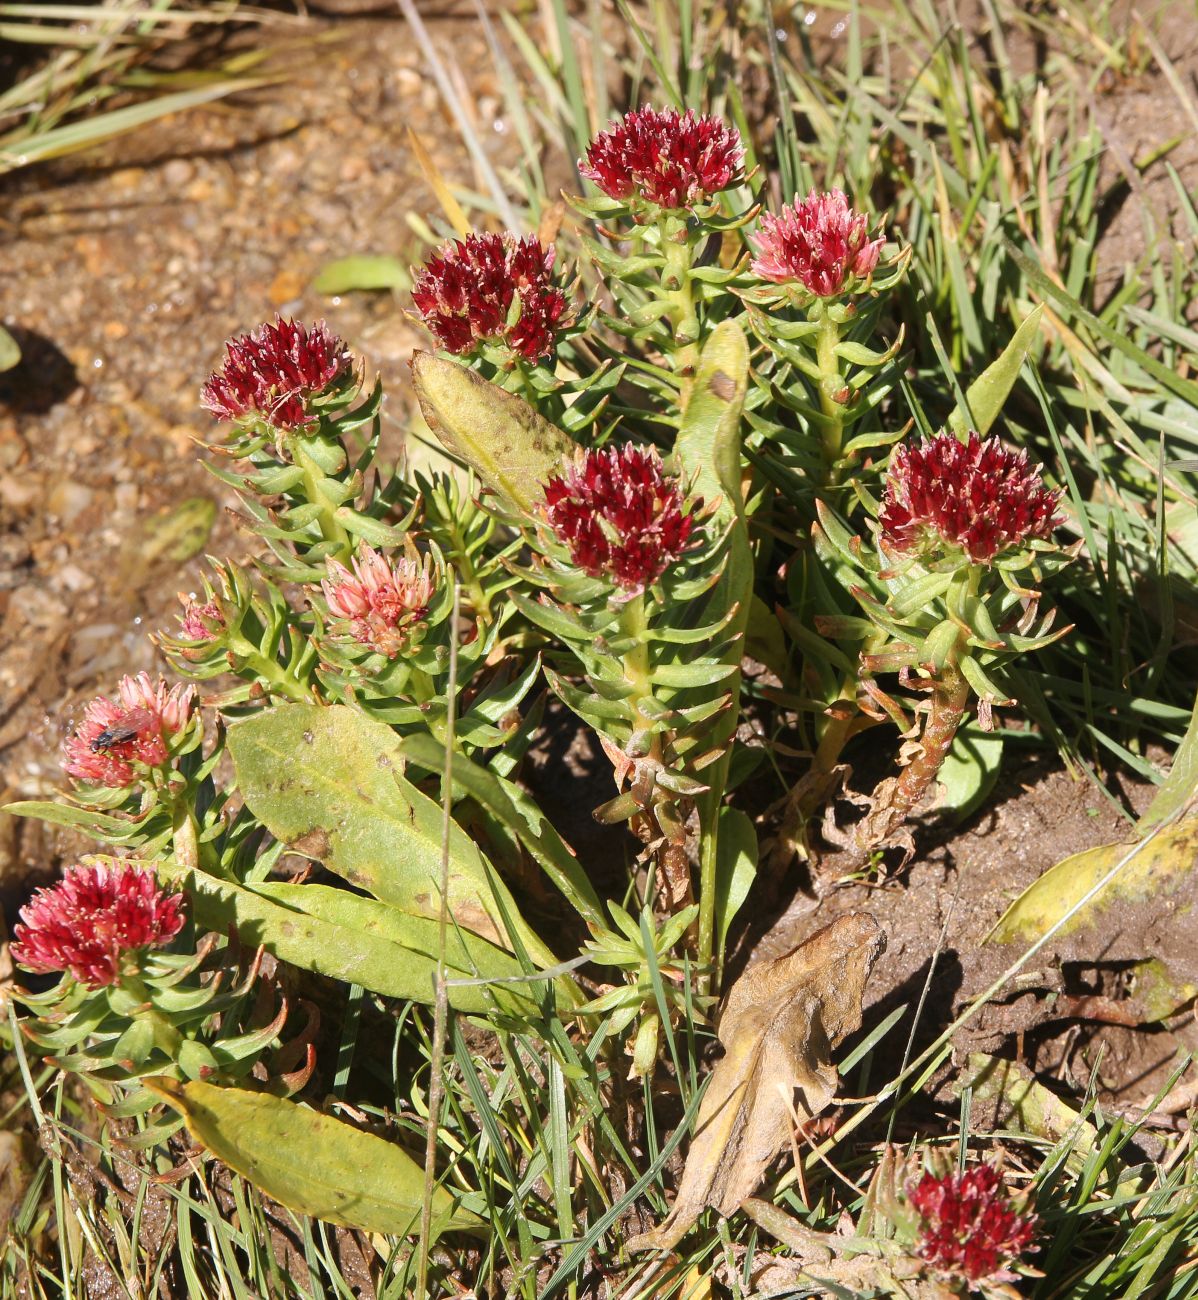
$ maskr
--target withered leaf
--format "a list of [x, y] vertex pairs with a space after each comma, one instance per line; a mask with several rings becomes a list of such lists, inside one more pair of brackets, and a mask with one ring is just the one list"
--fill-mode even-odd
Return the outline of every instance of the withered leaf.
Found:
[[865, 981], [885, 942], [881, 931], [870, 914], [860, 912], [843, 915], [783, 957], [750, 966], [728, 992], [717, 1032], [725, 1053], [714, 1070], [699, 1111], [696, 1128], [673, 1209], [662, 1225], [629, 1241], [629, 1249], [673, 1248], [707, 1206], [729, 1216], [755, 1191], [773, 1158], [789, 1144], [795, 1120], [803, 1121], [821, 1112], [834, 1098], [839, 1079], [830, 1053], [845, 1037], [860, 1026]]

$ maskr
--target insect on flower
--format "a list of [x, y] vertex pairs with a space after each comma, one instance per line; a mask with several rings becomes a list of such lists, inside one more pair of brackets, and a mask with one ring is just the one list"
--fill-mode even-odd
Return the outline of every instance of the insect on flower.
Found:
[[86, 706], [81, 724], [63, 746], [63, 765], [67, 774], [89, 784], [118, 788], [132, 784], [142, 769], [160, 766], [169, 758], [165, 737], [175, 734], [187, 724], [196, 688], [179, 684], [168, 688], [161, 678], [155, 684], [144, 671], [135, 677], [123, 677], [119, 683], [117, 701], [99, 695]]

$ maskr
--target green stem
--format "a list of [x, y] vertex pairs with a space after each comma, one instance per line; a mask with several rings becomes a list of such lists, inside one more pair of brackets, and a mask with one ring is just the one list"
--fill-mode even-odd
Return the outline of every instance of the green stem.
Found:
[[[635, 645], [622, 659], [625, 680], [634, 688], [628, 700], [634, 712], [633, 726], [634, 732], [650, 731], [653, 726], [652, 719], [641, 710], [641, 702], [652, 695], [651, 665], [645, 597], [642, 593], [627, 601], [620, 613], [619, 625], [622, 636], [635, 640]], [[654, 732], [649, 756], [660, 760], [662, 753], [661, 732]]]
[[824, 418], [821, 437], [826, 483], [836, 483], [839, 473], [835, 466], [842, 453], [845, 418], [844, 406], [835, 398], [844, 386], [840, 368], [840, 361], [835, 350], [840, 340], [840, 328], [825, 310], [820, 320], [817, 338], [816, 358], [820, 376], [818, 385], [821, 411]]
[[673, 330], [673, 345], [669, 350], [670, 365], [683, 381], [680, 404], [682, 411], [686, 409], [691, 383], [699, 362], [699, 324], [694, 298], [691, 268], [694, 250], [694, 238], [685, 227], [678, 227], [676, 218], [665, 218], [660, 225], [661, 249], [665, 262], [661, 279], [662, 288], [670, 305], [666, 317]]
[[271, 693], [283, 696], [294, 702], [304, 703], [310, 699], [307, 687], [291, 675], [275, 660], [265, 655], [244, 637], [236, 636], [229, 641], [229, 650], [238, 662], [238, 671], [248, 668], [259, 678], [266, 683]]
[[188, 796], [188, 792], [185, 788], [172, 800], [172, 843], [176, 860], [181, 867], [188, 870], [196, 870], [199, 866], [199, 851], [198, 830]]
[[330, 499], [324, 492], [322, 485], [326, 476], [308, 451], [303, 436], [294, 436], [289, 441], [289, 447], [294, 463], [303, 470], [302, 491], [307, 502], [319, 506], [320, 512], [316, 521], [323, 540], [334, 543], [336, 548], [329, 557], [345, 563], [353, 553], [353, 542], [349, 532], [334, 518], [338, 503]]

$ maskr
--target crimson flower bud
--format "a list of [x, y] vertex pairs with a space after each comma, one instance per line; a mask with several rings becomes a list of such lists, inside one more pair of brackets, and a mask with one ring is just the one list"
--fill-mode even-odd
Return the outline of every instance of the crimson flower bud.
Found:
[[938, 1176], [927, 1172], [916, 1185], [908, 1188], [908, 1199], [920, 1217], [918, 1255], [940, 1273], [972, 1284], [984, 1281], [1011, 1281], [1016, 1275], [1008, 1269], [1024, 1253], [1034, 1249], [1035, 1216], [1015, 1212], [998, 1171], [989, 1164], [980, 1164], [964, 1172]]
[[628, 446], [579, 451], [571, 464], [549, 479], [544, 488], [546, 519], [559, 540], [569, 549], [574, 564], [593, 577], [605, 576], [632, 595], [644, 590], [687, 550], [700, 500], [693, 501], [688, 512], [679, 480], [665, 474], [659, 455], [651, 448]]
[[888, 552], [925, 558], [947, 548], [959, 550], [973, 564], [987, 564], [1002, 553], [1036, 539], [1045, 539], [1061, 521], [1058, 508], [1062, 494], [1043, 485], [1040, 466], [1032, 466], [1025, 450], [1009, 450], [995, 435], [983, 439], [971, 430], [965, 443], [949, 432], [917, 444], [901, 443], [891, 455], [885, 494], [880, 516], [882, 546]]
[[845, 292], [852, 280], [866, 277], [876, 268], [885, 236], [868, 239], [869, 217], [852, 209], [845, 194], [838, 189], [822, 193], [813, 189], [804, 200], [796, 195], [793, 205], [785, 205], [778, 214], [762, 214], [756, 240], [758, 253], [751, 263], [751, 270], [762, 279], [781, 284], [798, 280], [815, 296], [829, 299]]
[[551, 245], [545, 249], [533, 235], [517, 240], [508, 234], [471, 235], [441, 248], [418, 275], [412, 293], [414, 304], [442, 348], [459, 355], [471, 354], [482, 341], [505, 343], [512, 351], [533, 362], [553, 354], [560, 329], [567, 323], [568, 299], [552, 275], [556, 249]]
[[333, 559], [327, 562], [328, 576], [322, 583], [330, 614], [346, 623], [351, 638], [392, 659], [408, 645], [417, 626], [424, 621], [436, 590], [436, 583], [428, 556], [423, 561], [406, 555], [393, 563], [364, 543], [352, 563], [352, 571]]
[[352, 370], [352, 356], [347, 346], [320, 321], [308, 327], [280, 317], [273, 323], [264, 323], [250, 333], [230, 340], [226, 345], [226, 361], [208, 378], [201, 391], [201, 405], [223, 420], [258, 419], [276, 429], [290, 432], [310, 430], [319, 420], [312, 403]]
[[156, 767], [167, 761], [166, 737], [183, 729], [189, 717], [196, 687], [179, 684], [168, 688], [163, 678], [153, 684], [144, 670], [135, 677], [123, 677], [118, 686], [117, 702], [99, 695], [85, 707], [83, 721], [63, 746], [63, 767], [68, 775], [90, 784], [118, 788], [131, 784], [137, 778], [139, 766]]
[[20, 922], [14, 927], [13, 957], [26, 969], [40, 973], [67, 971], [78, 981], [94, 988], [117, 983], [123, 954], [136, 950], [160, 947], [170, 942], [183, 927], [182, 895], [163, 890], [152, 871], [121, 864], [67, 867], [62, 880], [52, 887], [37, 890], [20, 913]]
[[646, 107], [631, 111], [592, 141], [579, 165], [580, 173], [595, 183], [607, 196], [621, 201], [638, 198], [671, 210], [689, 209], [707, 202], [715, 195], [742, 182], [744, 151], [738, 131], [714, 116], [699, 116], [691, 109], [681, 116], [675, 108], [661, 111]]

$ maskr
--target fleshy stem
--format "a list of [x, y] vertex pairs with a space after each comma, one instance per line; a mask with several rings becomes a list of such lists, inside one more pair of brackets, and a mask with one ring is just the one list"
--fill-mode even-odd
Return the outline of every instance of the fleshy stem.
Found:
[[691, 384], [699, 362], [699, 323], [695, 306], [691, 274], [696, 237], [684, 219], [666, 214], [659, 223], [660, 249], [665, 261], [661, 277], [661, 285], [669, 306], [665, 318], [673, 328], [673, 345], [669, 353], [671, 365], [682, 381], [680, 408], [684, 413], [688, 402]]
[[303, 470], [303, 493], [306, 500], [320, 509], [316, 520], [323, 540], [336, 544], [336, 550], [330, 553], [330, 557], [343, 563], [347, 562], [353, 551], [353, 542], [348, 532], [335, 518], [335, 512], [340, 503], [331, 499], [325, 494], [321, 485], [325, 475], [306, 447], [304, 437], [297, 435], [288, 438], [288, 447], [294, 463]]
[[151, 994], [144, 981], [127, 970], [120, 975], [118, 986], [110, 1000], [114, 1010], [127, 1014], [150, 1025], [155, 1046], [172, 1060], [177, 1060], [179, 1050], [183, 1042], [183, 1035], [162, 1011], [153, 1006]]
[[652, 685], [645, 598], [643, 593], [630, 598], [621, 609], [619, 624], [621, 634], [635, 642], [634, 647], [622, 659], [625, 680], [633, 688], [629, 701], [634, 711], [633, 732], [652, 732], [652, 740], [648, 757], [660, 760], [662, 755], [661, 737], [659, 732], [652, 731], [652, 720], [641, 711], [641, 702], [652, 694]]
[[835, 484], [840, 476], [835, 464], [841, 456], [845, 421], [845, 408], [836, 397], [844, 388], [839, 359], [835, 349], [840, 340], [840, 325], [830, 316], [826, 304], [821, 303], [816, 354], [820, 406], [823, 417], [821, 436], [825, 482]]
[[294, 702], [308, 702], [310, 697], [307, 687], [291, 675], [275, 660], [265, 655], [246, 638], [235, 633], [228, 641], [228, 649], [243, 669], [247, 668], [267, 683], [272, 693], [281, 695]]

